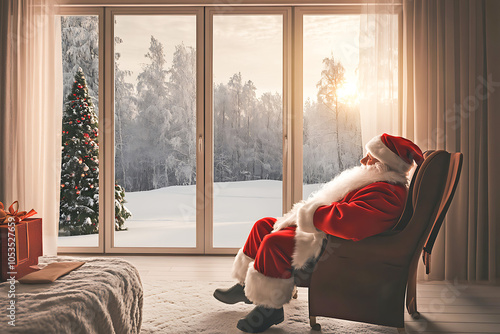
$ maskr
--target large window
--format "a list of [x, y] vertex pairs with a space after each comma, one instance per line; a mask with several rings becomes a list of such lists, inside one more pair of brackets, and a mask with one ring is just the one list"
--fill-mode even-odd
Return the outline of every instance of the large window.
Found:
[[[398, 48], [389, 49], [391, 56], [372, 57], [374, 45], [389, 42], [381, 37], [385, 28], [391, 30], [391, 46], [398, 45], [399, 6], [392, 6], [389, 14], [391, 24], [373, 28], [368, 15], [357, 6], [320, 7], [124, 7], [67, 9], [62, 18], [62, 39], [66, 97], [72, 98], [75, 73], [81, 68], [87, 84], [87, 93], [94, 106], [95, 131], [65, 140], [98, 147], [97, 156], [78, 156], [78, 148], [66, 158], [73, 161], [74, 172], [62, 170], [66, 178], [92, 179], [94, 189], [81, 190], [63, 182], [60, 187], [80, 192], [78, 201], [61, 202], [60, 252], [88, 251], [124, 253], [235, 253], [243, 244], [254, 221], [265, 216], [278, 217], [344, 169], [358, 164], [363, 152], [362, 144], [370, 132], [365, 123], [379, 119], [380, 110], [389, 110], [379, 130], [397, 133], [399, 59]], [[66, 213], [70, 205], [77, 206], [80, 213], [92, 211], [97, 220], [78, 219]], [[366, 84], [367, 80], [384, 83], [374, 87]], [[74, 113], [72, 109], [65, 100], [65, 112]], [[83, 229], [72, 229], [71, 224], [87, 226]], [[374, 105], [380, 107], [372, 113], [366, 113]]]
[[213, 91], [214, 113], [214, 186], [213, 241], [214, 247], [241, 247], [251, 227], [256, 220], [265, 216], [280, 216], [282, 212], [282, 188], [283, 170], [282, 137], [283, 109], [282, 105], [283, 79], [283, 15], [227, 15], [221, 14], [213, 16], [213, 71], [214, 87]]
[[99, 15], [63, 15], [61, 19], [61, 31], [63, 70], [63, 117], [61, 183], [59, 231], [58, 246], [63, 247], [78, 247], [98, 249], [100, 244], [99, 237], [99, 231], [101, 227], [102, 216], [100, 210], [102, 203], [99, 199], [101, 195], [99, 161], [101, 154], [99, 148], [99, 90], [100, 67], [99, 36]]
[[196, 72], [196, 15], [173, 15], [114, 15], [115, 67], [115, 97], [114, 101], [115, 131], [115, 184], [124, 188], [125, 204], [130, 214], [122, 225], [115, 228], [114, 247], [196, 247], [196, 241]]
[[303, 97], [304, 101], [303, 110], [303, 198], [306, 198], [323, 183], [328, 181], [345, 169], [358, 164], [363, 152], [362, 145], [359, 103], [358, 77], [359, 69], [359, 49], [353, 41], [359, 40], [360, 30], [360, 15], [338, 14], [329, 15], [303, 15]]

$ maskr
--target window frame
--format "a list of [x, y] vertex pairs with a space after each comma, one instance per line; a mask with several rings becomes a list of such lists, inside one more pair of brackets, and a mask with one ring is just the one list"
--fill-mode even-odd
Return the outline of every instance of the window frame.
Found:
[[203, 96], [203, 66], [204, 40], [203, 36], [204, 18], [202, 7], [113, 7], [105, 9], [106, 20], [106, 42], [105, 75], [107, 82], [105, 89], [105, 94], [108, 98], [105, 105], [106, 123], [105, 131], [106, 153], [105, 157], [106, 188], [105, 207], [109, 209], [105, 211], [105, 253], [122, 253], [127, 254], [131, 253], [158, 254], [202, 254], [204, 250], [203, 204], [204, 199], [203, 192], [205, 188], [203, 158], [204, 151], [196, 150], [196, 169], [197, 173], [196, 190], [196, 229], [195, 233], [196, 247], [117, 247], [114, 243], [114, 194], [115, 172], [115, 160], [114, 101], [114, 16], [119, 15], [196, 15], [196, 48], [197, 62], [196, 85], [197, 89], [196, 106], [196, 140], [205, 140], [203, 125], [205, 121], [204, 117]]

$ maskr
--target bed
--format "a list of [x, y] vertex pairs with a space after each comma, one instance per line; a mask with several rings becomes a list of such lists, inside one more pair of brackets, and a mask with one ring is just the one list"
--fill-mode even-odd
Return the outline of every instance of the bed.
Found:
[[[125, 260], [114, 258], [86, 258], [43, 256], [39, 261], [40, 268], [52, 262], [71, 261], [87, 261], [82, 267], [62, 277], [50, 284], [15, 284], [15, 298], [9, 298], [10, 283], [6, 282], [0, 284], [0, 315], [2, 319], [1, 333], [104, 333], [108, 334], [139, 333], [142, 320], [143, 290], [139, 274], [136, 268]], [[11, 300], [15, 300], [15, 328], [8, 324], [10, 312], [7, 308]]]

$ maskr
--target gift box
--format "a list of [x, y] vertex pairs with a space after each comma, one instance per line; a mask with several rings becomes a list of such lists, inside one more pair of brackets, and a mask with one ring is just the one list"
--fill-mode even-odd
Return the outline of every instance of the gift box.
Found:
[[38, 264], [38, 257], [43, 255], [42, 244], [42, 218], [26, 218], [19, 222], [0, 225], [0, 263], [1, 281], [4, 281], [12, 277], [18, 279], [27, 274], [35, 271]]

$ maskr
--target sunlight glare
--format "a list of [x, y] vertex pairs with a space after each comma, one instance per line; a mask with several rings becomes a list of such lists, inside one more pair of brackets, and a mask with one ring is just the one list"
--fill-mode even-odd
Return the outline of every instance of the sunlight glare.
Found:
[[340, 101], [344, 102], [343, 103], [351, 105], [360, 103], [359, 102], [359, 96], [358, 92], [357, 77], [356, 79], [351, 77], [346, 77], [346, 79], [344, 83], [339, 89], [337, 92], [337, 95]]

